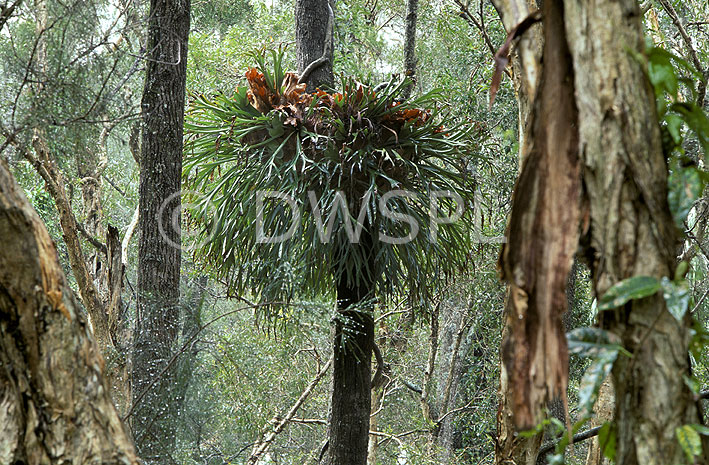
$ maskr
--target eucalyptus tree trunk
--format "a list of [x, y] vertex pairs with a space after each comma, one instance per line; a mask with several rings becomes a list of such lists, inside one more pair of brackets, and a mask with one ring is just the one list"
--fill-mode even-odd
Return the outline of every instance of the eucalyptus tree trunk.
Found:
[[295, 6], [296, 59], [298, 72], [301, 76], [301, 82], [306, 82], [309, 93], [319, 86], [327, 85], [332, 86], [334, 81], [333, 72], [333, 63], [334, 0], [332, 5], [329, 0], [296, 0]]
[[[543, 39], [539, 26], [533, 26], [516, 43], [511, 53], [511, 77], [517, 100], [518, 113], [519, 166], [523, 164], [524, 154], [528, 152], [531, 133], [531, 112], [538, 84]], [[501, 353], [500, 372], [500, 382], [498, 390], [498, 405], [496, 425], [495, 464], [532, 465], [536, 463], [537, 454], [543, 438], [542, 434], [526, 437], [516, 434], [512, 410], [511, 388], [505, 365]], [[493, 3], [507, 31], [510, 32], [532, 12], [536, 9], [536, 2], [532, 0], [494, 0]], [[509, 325], [503, 325], [502, 340], [507, 338], [510, 330]]]
[[[579, 244], [591, 270], [595, 295], [602, 296], [613, 284], [632, 276], [673, 277], [675, 264], [676, 233], [667, 202], [667, 167], [662, 148], [654, 95], [641, 61], [636, 58], [644, 49], [640, 8], [634, 0], [552, 0], [543, 2], [545, 41], [542, 76], [534, 107], [532, 152], [525, 160], [513, 201], [510, 236], [501, 261], [505, 277], [513, 286], [511, 328], [518, 328], [504, 352], [511, 372], [524, 389], [513, 392], [514, 421], [518, 428], [525, 428], [539, 418], [540, 406], [566, 383], [561, 370], [567, 360], [561, 335], [560, 300], [562, 272], [566, 271], [570, 253]], [[688, 372], [689, 317], [679, 323], [668, 311], [662, 296], [658, 294], [600, 314], [600, 326], [618, 335], [633, 357], [619, 357], [613, 368], [617, 438], [616, 464], [620, 465], [685, 463], [685, 456], [674, 433], [677, 427], [701, 421], [699, 410], [683, 378]], [[545, 221], [563, 212], [564, 216], [548, 226], [539, 227]], [[560, 197], [566, 201], [566, 205], [554, 205]], [[534, 230], [545, 232], [536, 238]], [[582, 180], [582, 191], [575, 186]], [[569, 189], [564, 195], [559, 187]]]
[[[585, 243], [596, 295], [603, 295], [610, 286], [623, 279], [639, 275], [661, 277], [674, 275], [676, 239], [674, 225], [667, 203], [667, 166], [663, 152], [653, 91], [641, 63], [632, 55], [643, 51], [644, 43], [639, 6], [634, 0], [598, 0], [594, 1], [564, 0], [567, 37], [574, 63], [576, 96], [578, 100], [580, 146], [590, 219]], [[602, 326], [618, 335], [633, 357], [619, 357], [613, 369], [613, 381], [615, 388], [615, 419], [618, 429], [616, 461], [618, 465], [684, 463], [684, 454], [675, 435], [676, 428], [688, 423], [701, 423], [699, 411], [683, 378], [689, 371], [688, 345], [689, 337], [689, 317], [679, 322], [668, 312], [661, 294], [633, 302], [616, 311], [603, 313], [600, 317]]]
[[34, 465], [59, 463], [77, 465], [98, 463], [119, 465], [138, 464], [131, 442], [111, 401], [109, 386], [103, 375], [103, 361], [98, 346], [93, 340], [82, 310], [67, 282], [58, 260], [56, 249], [45, 227], [11, 174], [5, 161], [0, 160], [0, 263], [0, 382], [0, 463]]
[[141, 150], [139, 198], [140, 221], [137, 316], [133, 354], [133, 400], [132, 423], [134, 437], [141, 457], [149, 464], [173, 463], [171, 455], [175, 440], [175, 395], [174, 368], [165, 370], [178, 335], [179, 317], [180, 262], [181, 258], [179, 220], [186, 72], [187, 48], [190, 20], [190, 0], [151, 0], [148, 27], [148, 55], [146, 77], [142, 100], [143, 125]]

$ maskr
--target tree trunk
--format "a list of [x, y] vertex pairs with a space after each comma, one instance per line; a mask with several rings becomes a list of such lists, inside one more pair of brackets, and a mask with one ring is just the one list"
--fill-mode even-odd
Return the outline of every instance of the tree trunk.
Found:
[[82, 312], [69, 287], [59, 263], [55, 247], [45, 227], [10, 174], [6, 163], [0, 159], [0, 236], [3, 246], [0, 253], [0, 463], [36, 465], [54, 463], [81, 465], [93, 463], [124, 465], [138, 463], [131, 443], [112, 403], [108, 386], [103, 377], [103, 361], [98, 348], [92, 339]]
[[[595, 415], [591, 420], [589, 427], [591, 428], [601, 426], [606, 422], [613, 420], [613, 413], [615, 406], [614, 392], [612, 382], [609, 377], [602, 383], [594, 408]], [[589, 442], [585, 465], [610, 465], [610, 461], [604, 457], [598, 435], [589, 440]]]
[[374, 323], [368, 301], [373, 295], [370, 288], [364, 283], [355, 285], [343, 275], [337, 287], [338, 313], [335, 323], [333, 374], [333, 384], [331, 406], [331, 415], [328, 432], [329, 444], [326, 463], [330, 465], [365, 465], [367, 460], [371, 402], [371, 363], [374, 341]]
[[441, 322], [438, 345], [438, 367], [436, 375], [438, 397], [437, 408], [438, 412], [436, 438], [436, 443], [439, 449], [439, 460], [443, 463], [453, 463], [457, 450], [462, 448], [462, 433], [456, 426], [456, 415], [447, 415], [450, 411], [456, 408], [459, 395], [459, 385], [464, 374], [463, 363], [473, 340], [469, 336], [469, 330], [472, 323], [472, 316], [469, 312], [471, 304], [448, 298], [441, 303], [439, 309]]
[[[180, 194], [187, 51], [190, 17], [190, 0], [172, 1], [151, 0], [148, 27], [148, 46], [149, 54], [142, 103], [143, 128], [141, 149], [139, 199], [140, 221], [137, 316], [133, 356], [133, 409], [132, 421], [134, 436], [141, 457], [149, 464], [172, 463], [171, 453], [175, 442], [174, 417], [174, 369], [160, 375], [171, 355], [179, 331], [180, 247]], [[151, 385], [157, 376], [161, 376], [160, 381]]]
[[[580, 143], [590, 220], [585, 242], [585, 255], [589, 259], [596, 296], [603, 295], [610, 286], [623, 279], [639, 275], [672, 277], [674, 272], [676, 239], [673, 221], [667, 203], [667, 168], [662, 148], [654, 95], [642, 65], [632, 54], [644, 51], [644, 41], [638, 4], [632, 0], [598, 0], [594, 1], [564, 0], [567, 36], [574, 62], [576, 94], [578, 99]], [[682, 377], [689, 374], [687, 349], [689, 337], [689, 317], [679, 324], [668, 311], [660, 294], [645, 299], [633, 301], [620, 309], [600, 315], [601, 325], [619, 336], [633, 357], [619, 357], [613, 369], [616, 405], [615, 418], [618, 428], [616, 461], [617, 465], [684, 463], [684, 454], [675, 435], [675, 427], [700, 422], [697, 406]]]
[[[554, 161], [526, 159], [515, 196], [528, 198], [519, 204], [513, 203], [512, 220], [518, 207], [523, 218], [539, 207], [523, 189], [534, 185], [537, 193], [554, 177], [549, 175], [559, 168], [559, 156], [577, 135], [582, 171], [563, 170], [571, 183], [576, 176], [583, 181], [579, 241], [592, 273], [595, 295], [602, 296], [613, 284], [632, 276], [673, 277], [676, 241], [674, 225], [667, 203], [667, 167], [662, 149], [654, 95], [641, 61], [634, 58], [645, 50], [639, 8], [634, 0], [560, 0], [544, 2], [545, 54], [541, 85], [535, 107], [534, 142], [554, 148]], [[699, 410], [682, 378], [690, 372], [687, 353], [689, 317], [679, 324], [667, 310], [661, 294], [630, 302], [622, 308], [600, 314], [601, 326], [617, 334], [634, 357], [618, 357], [612, 372], [616, 392], [615, 420], [618, 428], [616, 461], [618, 465], [683, 463], [685, 458], [674, 431], [682, 425], [700, 422]], [[516, 281], [521, 277], [520, 304], [528, 297], [529, 309], [519, 313], [520, 322], [544, 315], [544, 306], [532, 310], [530, 288], [537, 297], [540, 289], [555, 284], [554, 274], [542, 279], [533, 265], [524, 274], [514, 267], [520, 257], [530, 259], [543, 248], [545, 237], [527, 244], [513, 237], [516, 227], [534, 224], [538, 229], [559, 234], [558, 243], [577, 238], [568, 223], [539, 227], [548, 213], [574, 207], [574, 195], [563, 195], [557, 189], [556, 196], [564, 199], [569, 205], [537, 210], [536, 214], [510, 228], [510, 242], [516, 249], [506, 249], [505, 276]], [[544, 385], [540, 392], [520, 396], [514, 406], [518, 428], [525, 425], [538, 414], [535, 398], [544, 399]], [[542, 372], [554, 375], [556, 364], [564, 363], [566, 356], [547, 351]], [[526, 359], [524, 338], [508, 348], [518, 362]], [[531, 341], [545, 339], [559, 330], [551, 327], [527, 333]], [[563, 119], [558, 118], [570, 95], [578, 112]], [[544, 93], [547, 78], [558, 86], [558, 92]], [[515, 364], [524, 374], [535, 362]], [[548, 54], [550, 39], [557, 44], [556, 54]], [[547, 258], [537, 262], [540, 273]], [[555, 385], [546, 381], [546, 394]], [[535, 284], [528, 288], [530, 277]]]
[[319, 86], [327, 85], [332, 86], [334, 82], [333, 71], [333, 39], [334, 17], [334, 6], [330, 4], [328, 0], [295, 0], [296, 56], [297, 68], [303, 82], [307, 82], [307, 91], [312, 92]]
[[417, 64], [416, 49], [415, 45], [416, 41], [416, 32], [418, 5], [418, 0], [407, 0], [405, 23], [404, 56], [405, 75], [412, 80], [412, 85], [403, 90], [403, 97], [408, 98], [412, 92], [416, 82], [416, 68]]
[[[532, 108], [538, 85], [543, 40], [540, 27], [534, 26], [519, 39], [512, 53], [512, 79], [518, 105], [518, 114], [519, 166], [523, 164], [524, 154], [528, 152], [532, 129], [531, 124]], [[537, 453], [542, 442], [542, 433], [528, 438], [517, 435], [513, 419], [511, 400], [511, 388], [505, 365], [502, 361], [501, 352], [500, 369], [500, 382], [498, 392], [497, 428], [495, 446], [495, 463], [502, 465], [532, 465], [536, 463]], [[518, 0], [508, 1], [494, 0], [494, 4], [502, 20], [506, 30], [510, 31], [527, 17], [536, 7], [534, 0]], [[510, 330], [509, 325], [503, 327], [502, 340], [506, 339]], [[508, 321], [505, 313], [503, 321]]]

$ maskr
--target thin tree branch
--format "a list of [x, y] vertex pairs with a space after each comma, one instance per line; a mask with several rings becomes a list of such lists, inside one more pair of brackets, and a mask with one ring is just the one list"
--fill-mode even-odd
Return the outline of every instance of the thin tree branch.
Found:
[[706, 92], [707, 80], [709, 77], [709, 72], [705, 70], [699, 58], [691, 38], [687, 32], [680, 19], [678, 14], [672, 4], [669, 0], [659, 0], [659, 1], [681, 35], [693, 64], [696, 68], [703, 76], [703, 78], [698, 87], [697, 104], [700, 108], [703, 108]]
[[[574, 434], [572, 443], [576, 444], [587, 439], [597, 436], [602, 426], [598, 426], [582, 432], [578, 433], [575, 436]], [[542, 456], [547, 453], [554, 449], [561, 439], [559, 439], [544, 445], [539, 449], [538, 456]]]
[[83, 224], [76, 220], [76, 226], [79, 231], [87, 240], [92, 245], [98, 250], [105, 255], [107, 254], [107, 249], [106, 245], [99, 240], [99, 239], [88, 233]]
[[[334, 356], [333, 355], [301, 394], [297, 400], [283, 418], [274, 417], [271, 423], [275, 423], [273, 430], [266, 435], [263, 440], [258, 442], [247, 461], [247, 465], [255, 465], [263, 454], [266, 453], [271, 444], [279, 433], [283, 431], [287, 424], [294, 419], [294, 417], [298, 410], [312, 393], [332, 364]], [[306, 420], [301, 419], [301, 423]]]
[[483, 23], [477, 20], [473, 14], [469, 10], [468, 5], [461, 0], [454, 0], [454, 3], [461, 9], [459, 16], [467, 22], [472, 26], [478, 29], [481, 33], [483, 37], [485, 43], [488, 48], [494, 57], [496, 50]]

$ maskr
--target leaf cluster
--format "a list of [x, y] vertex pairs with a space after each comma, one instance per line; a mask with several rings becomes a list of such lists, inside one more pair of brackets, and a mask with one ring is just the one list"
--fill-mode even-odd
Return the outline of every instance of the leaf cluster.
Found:
[[[366, 285], [382, 298], [408, 289], [413, 305], [423, 302], [438, 279], [448, 277], [465, 263], [471, 242], [472, 214], [464, 214], [458, 221], [437, 228], [435, 240], [423, 231], [431, 223], [431, 214], [444, 218], [460, 206], [449, 196], [431, 197], [434, 192], [455, 191], [468, 207], [473, 198], [473, 177], [467, 172], [470, 159], [467, 131], [433, 109], [439, 96], [435, 91], [404, 102], [399, 98], [409, 81], [393, 78], [378, 92], [352, 78], [342, 77], [342, 91], [306, 93], [296, 74], [283, 71], [281, 50], [270, 51], [270, 67], [264, 49], [253, 55], [258, 67], [247, 70], [247, 86], [238, 86], [231, 95], [193, 96], [187, 113], [184, 176], [186, 185], [195, 193], [188, 217], [201, 228], [201, 242], [196, 251], [229, 286], [231, 292], [256, 291], [265, 302], [287, 302], [295, 296], [330, 295], [336, 283], [346, 282], [348, 286]], [[295, 208], [278, 198], [259, 203], [259, 191], [292, 197]], [[263, 241], [263, 236], [283, 234], [294, 227], [292, 238], [275, 242]], [[379, 240], [382, 235], [407, 239], [394, 245]], [[407, 191], [406, 195], [392, 195], [396, 191]], [[395, 215], [409, 215], [409, 222]]]

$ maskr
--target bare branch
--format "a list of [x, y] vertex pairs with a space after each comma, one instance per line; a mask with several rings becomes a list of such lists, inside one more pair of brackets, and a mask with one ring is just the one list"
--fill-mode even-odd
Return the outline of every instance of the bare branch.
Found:
[[[296, 413], [303, 404], [312, 393], [332, 364], [333, 358], [332, 356], [325, 365], [317, 374], [283, 418], [275, 417], [272, 421], [276, 426], [265, 436], [263, 440], [259, 441], [247, 461], [247, 465], [255, 465], [263, 454], [266, 453], [271, 444], [279, 433], [282, 432], [289, 422], [293, 421]], [[306, 421], [319, 423], [323, 420], [308, 420]], [[303, 423], [307, 420], [301, 419], [299, 422]]]

